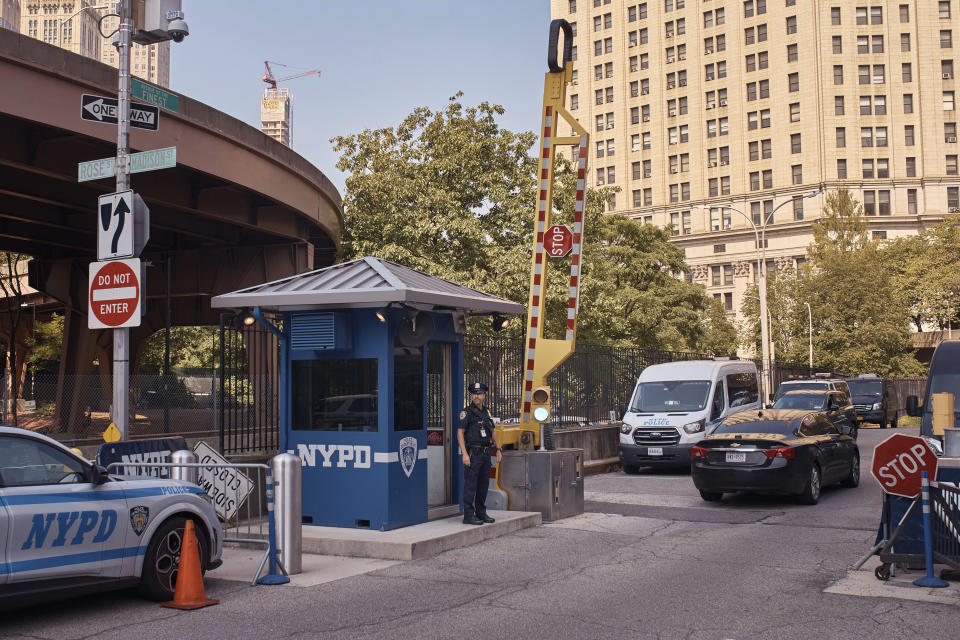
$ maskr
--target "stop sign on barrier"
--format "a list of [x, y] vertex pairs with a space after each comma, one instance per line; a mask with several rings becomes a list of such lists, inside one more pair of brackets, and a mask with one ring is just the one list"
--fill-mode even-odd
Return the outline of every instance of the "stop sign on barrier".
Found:
[[912, 498], [921, 492], [921, 473], [926, 470], [931, 481], [936, 479], [937, 463], [937, 456], [921, 438], [899, 434], [895, 434], [877, 445], [874, 451], [872, 473], [886, 493]]
[[546, 230], [543, 241], [544, 249], [548, 256], [555, 258], [560, 258], [565, 256], [572, 250], [573, 232], [565, 225], [552, 225]]

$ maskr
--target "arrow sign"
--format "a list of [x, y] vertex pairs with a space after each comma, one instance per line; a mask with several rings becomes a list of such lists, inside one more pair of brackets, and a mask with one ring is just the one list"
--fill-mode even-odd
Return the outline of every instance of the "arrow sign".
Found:
[[[85, 120], [114, 125], [118, 123], [118, 99], [88, 94], [82, 94], [81, 107], [81, 118]], [[159, 109], [155, 106], [131, 103], [130, 123], [132, 127], [154, 131], [158, 131]]]
[[138, 256], [142, 251], [149, 238], [149, 211], [142, 199], [131, 190], [104, 195], [99, 198], [99, 212], [97, 230], [98, 239], [97, 246], [98, 260], [108, 260]]

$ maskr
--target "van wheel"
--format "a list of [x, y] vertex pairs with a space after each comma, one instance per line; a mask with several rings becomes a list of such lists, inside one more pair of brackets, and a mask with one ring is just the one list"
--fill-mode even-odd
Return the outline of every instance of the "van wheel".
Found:
[[713, 502], [718, 502], [722, 500], [723, 492], [715, 492], [700, 490], [699, 492], [701, 497], [704, 501]]
[[637, 475], [639, 472], [639, 467], [635, 465], [632, 465], [624, 463], [622, 466], [624, 473], [628, 475]]

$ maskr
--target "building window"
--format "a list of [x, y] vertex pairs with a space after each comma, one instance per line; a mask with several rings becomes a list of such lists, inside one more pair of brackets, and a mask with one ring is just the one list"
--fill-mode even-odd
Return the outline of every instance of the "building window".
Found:
[[633, 207], [637, 208], [642, 206], [641, 190], [637, 189], [632, 191]]
[[763, 189], [769, 189], [773, 187], [772, 174], [772, 170], [763, 170], [762, 175]]
[[958, 175], [957, 155], [946, 155], [946, 175]]
[[789, 105], [789, 112], [790, 122], [800, 122], [800, 103], [793, 103]]
[[[734, 284], [734, 274], [733, 265], [726, 264], [728, 265], [723, 265], [724, 285], [727, 286]], [[724, 228], [728, 229], [731, 227], [726, 224]], [[725, 210], [725, 216], [730, 214]]]
[[914, 146], [915, 142], [914, 129], [914, 125], [904, 125], [904, 132], [905, 146]]
[[877, 160], [877, 178], [889, 178], [889, 159], [881, 158]]
[[842, 36], [838, 35], [834, 35], [836, 36], [832, 36], [832, 48], [834, 54], [842, 54]]
[[943, 107], [944, 111], [953, 111], [955, 108], [954, 91], [943, 91]]
[[760, 189], [760, 172], [750, 172], [749, 176], [750, 182], [750, 189], [755, 191]]
[[908, 114], [913, 113], [913, 94], [903, 94], [903, 110], [904, 114]]
[[803, 204], [804, 196], [794, 196], [792, 200], [794, 220], [803, 220], [804, 214], [803, 208]]
[[857, 7], [855, 12], [856, 24], [859, 25], [868, 25], [868, 7]]
[[713, 247], [713, 253], [716, 254], [720, 253], [724, 253], [726, 252], [726, 248], [725, 244], [714, 244]]
[[841, 25], [841, 7], [831, 7], [831, 25]]
[[888, 216], [891, 215], [890, 196], [890, 190], [880, 190], [878, 193], [878, 211], [879, 215], [884, 215]]
[[910, 23], [909, 5], [905, 4], [901, 4], [899, 7], [900, 23]]
[[938, 4], [939, 6], [939, 19], [951, 19], [951, 6], [949, 0], [940, 0]]
[[644, 194], [644, 206], [649, 206], [653, 205], [653, 192], [652, 188], [646, 188], [643, 190]]
[[911, 42], [909, 33], [901, 33], [901, 52], [907, 52], [911, 51]]
[[788, 75], [788, 84], [790, 92], [795, 92], [799, 91], [799, 74], [795, 72]]
[[721, 286], [721, 268], [718, 264], [717, 266], [711, 266], [711, 278], [712, 286]]
[[870, 84], [870, 65], [858, 65], [858, 83], [861, 85]]
[[790, 135], [791, 143], [791, 153], [794, 154], [801, 153], [802, 149], [801, 144], [801, 133], [796, 133]]
[[861, 147], [873, 147], [873, 129], [870, 127], [861, 127]]
[[862, 177], [865, 179], [874, 179], [874, 159], [863, 159], [862, 162]]
[[870, 9], [870, 22], [872, 25], [883, 24], [883, 7], [879, 6], [871, 6]]
[[846, 146], [845, 135], [845, 127], [836, 127], [836, 146], [839, 148], [843, 148]]
[[902, 82], [907, 83], [912, 82], [912, 68], [911, 63], [902, 63]]
[[873, 65], [873, 84], [881, 84], [885, 83], [885, 65]]
[[605, 168], [598, 168], [596, 171], [596, 184], [599, 186], [605, 184]]
[[845, 159], [837, 159], [837, 175], [838, 179], [847, 179], [847, 164]]
[[941, 71], [943, 79], [953, 79], [953, 62], [951, 59], [941, 60]]
[[843, 65], [833, 65], [833, 81], [834, 85], [841, 85], [844, 83], [843, 78]]
[[875, 143], [877, 147], [884, 147], [888, 146], [887, 139], [887, 127], [876, 127], [875, 132]]
[[786, 34], [789, 35], [797, 33], [797, 16], [790, 16], [786, 18]]
[[787, 62], [794, 62], [798, 60], [798, 44], [788, 44], [787, 47]]
[[940, 48], [952, 48], [952, 30], [940, 30]]
[[803, 183], [802, 170], [802, 165], [794, 165], [791, 167], [792, 177], [792, 182], [795, 186]]
[[947, 192], [948, 206], [951, 212], [955, 212], [960, 210], [960, 187], [948, 187]]
[[568, 3], [568, 7], [569, 13], [576, 13], [577, 9], [577, 5], [576, 0], [569, 0]]
[[607, 202], [607, 211], [616, 211], [616, 194], [614, 193], [609, 195]]
[[906, 173], [907, 177], [916, 177], [916, 157], [906, 157]]
[[872, 233], [872, 240], [887, 240], [887, 232], [884, 230], [873, 230]]
[[872, 190], [865, 190], [863, 193], [864, 196], [863, 201], [863, 209], [864, 215], [871, 216], [876, 215], [876, 192]]
[[917, 189], [908, 189], [907, 192], [908, 210], [908, 214], [917, 214]]

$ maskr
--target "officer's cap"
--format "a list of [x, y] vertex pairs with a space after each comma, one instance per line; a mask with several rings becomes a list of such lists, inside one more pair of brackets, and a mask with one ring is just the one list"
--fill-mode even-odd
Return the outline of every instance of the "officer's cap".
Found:
[[469, 390], [471, 394], [487, 393], [488, 387], [485, 383], [475, 382], [469, 385]]

